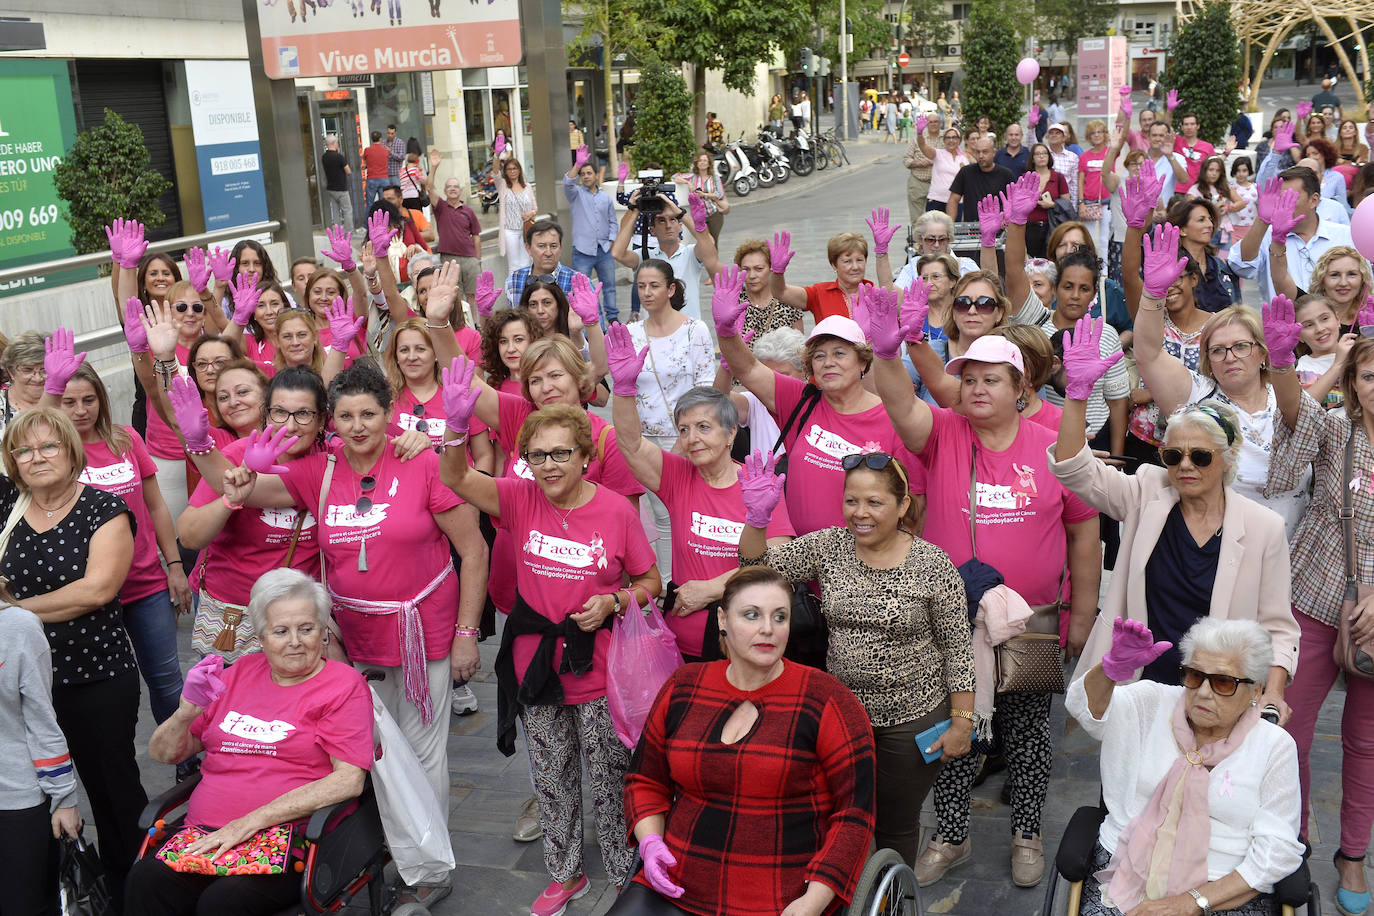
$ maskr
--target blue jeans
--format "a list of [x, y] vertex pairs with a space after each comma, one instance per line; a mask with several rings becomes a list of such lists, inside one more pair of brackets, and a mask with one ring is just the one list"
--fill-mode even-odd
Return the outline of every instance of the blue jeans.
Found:
[[600, 252], [596, 255], [587, 255], [574, 249], [572, 264], [573, 270], [591, 277], [594, 270], [598, 279], [602, 284], [601, 299], [602, 325], [603, 331], [613, 322], [619, 320], [619, 311], [615, 281], [615, 269], [616, 263], [609, 251]]
[[382, 177], [384, 178], [368, 178], [365, 185], [365, 193], [364, 212], [377, 200], [380, 199], [381, 191], [393, 183], [390, 178]]
[[168, 591], [164, 590], [123, 605], [124, 624], [134, 646], [137, 664], [148, 687], [151, 709], [156, 721], [160, 723], [170, 717], [178, 708], [183, 682], [178, 655], [176, 617]]

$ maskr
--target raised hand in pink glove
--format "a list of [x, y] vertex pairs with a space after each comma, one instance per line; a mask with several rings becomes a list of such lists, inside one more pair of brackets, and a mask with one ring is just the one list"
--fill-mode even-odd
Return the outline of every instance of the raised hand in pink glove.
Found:
[[45, 341], [44, 369], [46, 374], [44, 385], [44, 392], [60, 397], [64, 394], [68, 383], [86, 359], [86, 352], [78, 354], [74, 351], [74, 332], [67, 328], [58, 326]]
[[1357, 320], [1360, 336], [1365, 337], [1374, 337], [1374, 294], [1367, 297], [1357, 316]]
[[1143, 284], [1146, 294], [1157, 299], [1165, 299], [1169, 289], [1180, 277], [1188, 260], [1179, 256], [1179, 229], [1171, 224], [1163, 223], [1156, 226], [1154, 232], [1143, 240]]
[[1275, 210], [1279, 204], [1280, 197], [1283, 191], [1282, 180], [1274, 175], [1259, 188], [1256, 203], [1256, 212], [1258, 220], [1271, 226]]
[[331, 335], [331, 349], [341, 352], [346, 352], [349, 346], [361, 331], [366, 321], [364, 316], [355, 317], [351, 296], [347, 301], [340, 297], [335, 297], [333, 302], [326, 308]]
[[905, 289], [901, 309], [900, 322], [903, 338], [907, 343], [919, 343], [924, 337], [924, 328], [930, 311], [929, 302], [930, 287], [926, 278], [917, 278]]
[[[117, 261], [122, 268], [131, 270], [136, 269], [148, 246], [145, 240], [145, 228], [143, 224], [133, 220], [117, 221], [112, 227], [119, 235]], [[116, 258], [114, 242], [112, 242], [112, 259]]]
[[981, 241], [981, 248], [995, 248], [998, 233], [1002, 230], [1006, 222], [999, 197], [994, 194], [988, 194], [979, 201], [977, 206]]
[[1166, 101], [1166, 109], [1171, 112], [1178, 108], [1180, 103], [1179, 94], [1177, 89], [1172, 89], [1167, 92]]
[[730, 265], [715, 274], [711, 310], [718, 337], [732, 337], [738, 335], [737, 327], [748, 306], [748, 302], [743, 300], [741, 296], [744, 286], [744, 277], [737, 265]]
[[1128, 227], [1143, 228], [1148, 222], [1158, 198], [1149, 177], [1153, 176], [1153, 168], [1147, 170], [1142, 168], [1138, 174], [1127, 177], [1120, 187], [1120, 201], [1123, 217]]
[[125, 307], [124, 333], [131, 353], [147, 353], [150, 349], [146, 328], [143, 323], [144, 307], [142, 301], [137, 297], [129, 297], [126, 302]]
[[645, 876], [654, 890], [668, 898], [680, 898], [684, 893], [684, 888], [674, 883], [668, 876], [668, 869], [677, 866], [677, 860], [667, 848], [661, 836], [656, 833], [650, 833], [639, 841], [640, 856], [643, 862]]
[[1313, 104], [1310, 100], [1299, 102], [1296, 107], [1296, 119], [1299, 121], [1305, 121], [1311, 113], [1313, 109]]
[[356, 267], [354, 259], [350, 231], [341, 226], [332, 225], [326, 228], [326, 235], [330, 246], [321, 252], [324, 256], [337, 262], [344, 273], [352, 272]]
[[690, 193], [688, 197], [688, 204], [694, 230], [698, 234], [707, 231], [707, 214], [705, 202], [698, 194]]
[[494, 157], [500, 157], [507, 147], [506, 139], [503, 134], [496, 136], [493, 148]]
[[647, 357], [649, 346], [647, 342], [643, 349], [636, 351], [632, 337], [627, 327], [617, 322], [610, 326], [605, 336], [605, 346], [609, 371], [612, 378], [612, 392], [615, 396], [635, 398], [638, 394], [637, 383]]
[[1025, 173], [1015, 182], [1010, 185], [1001, 193], [1002, 207], [1007, 223], [1024, 226], [1038, 204], [1040, 192], [1038, 175], [1032, 170]]
[[918, 115], [915, 122], [916, 132], [918, 137], [923, 136], [930, 122], [928, 118], [924, 115]]
[[1299, 340], [1302, 327], [1295, 317], [1295, 307], [1292, 301], [1282, 294], [1278, 294], [1269, 303], [1262, 306], [1262, 323], [1264, 342], [1269, 354], [1269, 364], [1280, 368], [1293, 366], [1297, 359], [1295, 349]]
[[889, 226], [890, 212], [887, 207], [878, 207], [873, 210], [866, 222], [870, 229], [874, 240], [874, 252], [875, 256], [887, 253], [890, 242], [894, 234], [901, 228], [900, 224]]
[[499, 297], [499, 292], [494, 285], [494, 274], [489, 270], [484, 270], [477, 278], [474, 297], [478, 314], [483, 318], [490, 316], [496, 302]]
[[1270, 214], [1269, 223], [1271, 227], [1271, 237], [1276, 240], [1286, 240], [1287, 236], [1302, 222], [1303, 218], [1297, 214], [1296, 209], [1298, 194], [1296, 190], [1286, 189], [1281, 191]]
[[1282, 122], [1275, 126], [1271, 149], [1278, 154], [1297, 146], [1293, 136], [1297, 125], [1293, 122]]
[[388, 248], [395, 233], [390, 226], [388, 214], [383, 210], [378, 210], [369, 217], [367, 224], [368, 236], [379, 259], [387, 256]]
[[116, 217], [108, 224], [104, 228], [113, 264], [121, 264], [124, 248], [124, 219]]
[[293, 435], [288, 438], [286, 425], [275, 429], [270, 424], [262, 430], [254, 430], [250, 432], [244, 452], [242, 465], [255, 473], [264, 474], [284, 474], [290, 471], [288, 467], [276, 463], [300, 438]]
[[1041, 111], [1038, 105], [1032, 105], [1028, 112], [1027, 118], [1028, 126], [1033, 129], [1039, 122], [1041, 117]]
[[628, 163], [622, 160], [618, 165], [617, 170], [617, 180], [619, 184], [623, 185], [627, 180], [629, 172], [629, 167]]
[[790, 246], [790, 233], [786, 231], [776, 232], [768, 245], [770, 260], [770, 268], [773, 273], [780, 274], [785, 273], [788, 264], [795, 253]]
[[221, 676], [223, 671], [224, 661], [223, 657], [218, 655], [206, 655], [186, 673], [182, 693], [182, 699], [194, 706], [204, 709], [209, 707], [224, 691], [225, 686]]
[[1122, 96], [1119, 107], [1119, 115], [1128, 123], [1133, 115], [1133, 104], [1130, 95], [1130, 90], [1129, 86], [1122, 86]]
[[461, 436], [468, 433], [472, 417], [481, 394], [480, 389], [473, 387], [474, 365], [463, 356], [459, 355], [453, 358], [449, 367], [443, 369], [441, 373], [442, 391], [442, 400], [445, 411], [447, 429]]
[[1118, 616], [1113, 622], [1111, 646], [1100, 662], [1103, 672], [1110, 680], [1118, 683], [1131, 680], [1136, 669], [1149, 665], [1172, 647], [1172, 643], [1168, 641], [1155, 642], [1149, 627], [1143, 622]]
[[601, 287], [600, 283], [594, 287], [586, 275], [578, 273], [573, 275], [572, 292], [568, 297], [571, 310], [575, 313], [585, 326], [599, 325], [599, 298]]
[[[739, 319], [736, 324], [736, 335], [748, 346], [756, 336], [755, 331], [743, 329], [745, 315], [741, 314]], [[719, 364], [721, 369], [728, 373], [732, 373], [731, 367], [723, 354]]]
[[1075, 327], [1065, 335], [1063, 362], [1066, 383], [1065, 387], [1066, 397], [1074, 400], [1087, 401], [1091, 395], [1095, 385], [1124, 355], [1119, 348], [1105, 359], [1100, 352], [1102, 331], [1104, 319], [1092, 319], [1085, 316], [1077, 320]]
[[233, 307], [232, 321], [241, 327], [247, 327], [252, 319], [262, 292], [258, 289], [259, 277], [255, 272], [240, 272], [228, 285]]
[[237, 260], [230, 256], [231, 252], [216, 245], [208, 254], [208, 265], [215, 279], [219, 282], [228, 284], [232, 281]]
[[[878, 287], [862, 286], [860, 290], [859, 301], [865, 313], [866, 322], [861, 323], [877, 357], [889, 360], [897, 358], [903, 339], [903, 330], [900, 323], [902, 295], [895, 290]], [[860, 311], [856, 308], [856, 317]]]
[[590, 151], [587, 145], [583, 144], [576, 151], [573, 168], [574, 173], [580, 172], [581, 168], [589, 162], [590, 156]]
[[776, 475], [776, 457], [771, 454], [765, 459], [762, 449], [756, 449], [746, 459], [738, 474], [745, 510], [745, 525], [765, 530], [777, 505], [783, 497], [786, 474]]
[[187, 277], [197, 292], [202, 293], [206, 291], [212, 278], [207, 253], [202, 247], [192, 247], [185, 252], [184, 260], [187, 270]]
[[188, 377], [178, 376], [173, 378], [169, 396], [174, 416], [187, 450], [201, 452], [210, 448], [213, 444], [210, 433], [210, 418], [195, 382]]

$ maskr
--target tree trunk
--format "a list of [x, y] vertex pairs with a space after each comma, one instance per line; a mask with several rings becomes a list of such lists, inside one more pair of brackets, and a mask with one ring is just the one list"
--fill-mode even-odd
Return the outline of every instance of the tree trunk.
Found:
[[693, 109], [694, 113], [693, 134], [698, 148], [706, 141], [705, 126], [705, 94], [706, 68], [696, 65], [691, 65], [693, 72], [693, 78], [692, 82], [694, 101]]
[[[1252, 102], [1249, 110], [1258, 112], [1259, 108], [1257, 101], [1260, 96], [1260, 90], [1263, 80], [1265, 71], [1269, 65], [1274, 54], [1291, 29], [1287, 17], [1278, 31], [1271, 36], [1258, 65], [1252, 84], [1251, 91]], [[1262, 133], [1266, 126], [1262, 126], [1259, 132]]]
[[1360, 90], [1357, 96], [1357, 108], [1355, 120], [1360, 121], [1366, 120], [1368, 116], [1368, 110], [1365, 102], [1367, 86], [1367, 82], [1370, 78], [1370, 72], [1368, 52], [1363, 36], [1363, 31], [1356, 23], [1353, 17], [1346, 15], [1346, 21], [1350, 27], [1358, 49], [1364, 77], [1364, 81], [1354, 80], [1353, 85], [1359, 86]]
[[[606, 123], [606, 135], [609, 156], [608, 173], [615, 176], [618, 169], [618, 155], [616, 149], [617, 132], [615, 118], [614, 93], [613, 60], [609, 30], [609, 10], [607, 1], [603, 0], [603, 23], [604, 29], [601, 34], [603, 55], [604, 96]], [[595, 127], [593, 124], [593, 148], [595, 145]]]

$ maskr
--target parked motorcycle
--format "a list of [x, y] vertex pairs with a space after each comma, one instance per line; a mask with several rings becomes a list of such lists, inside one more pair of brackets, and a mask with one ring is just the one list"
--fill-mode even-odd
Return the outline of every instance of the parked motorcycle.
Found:
[[757, 176], [757, 185], [763, 187], [772, 187], [776, 181], [776, 175], [772, 166], [771, 157], [767, 157], [759, 145], [745, 143], [742, 135], [734, 143], [747, 157]]
[[759, 183], [758, 175], [744, 151], [740, 149], [738, 141], [732, 141], [719, 146], [709, 145], [705, 147], [716, 159], [717, 171], [724, 185], [734, 190], [735, 194], [740, 197], [747, 196]]
[[774, 134], [761, 126], [759, 134], [759, 148], [768, 156], [772, 166], [777, 184], [784, 184], [791, 176], [792, 164]]
[[805, 176], [811, 173], [816, 168], [816, 162], [805, 133], [801, 131], [794, 131], [792, 137], [778, 139], [778, 144], [790, 162], [793, 171], [799, 176]]

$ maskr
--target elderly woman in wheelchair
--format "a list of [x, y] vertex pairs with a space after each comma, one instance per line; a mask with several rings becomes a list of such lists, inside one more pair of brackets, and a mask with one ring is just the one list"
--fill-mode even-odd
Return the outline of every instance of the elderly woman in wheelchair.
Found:
[[1298, 841], [1299, 802], [1295, 743], [1285, 730], [1261, 719], [1257, 703], [1274, 657], [1268, 632], [1255, 621], [1203, 618], [1179, 641], [1183, 659], [1181, 687], [1134, 679], [1137, 672], [1171, 647], [1169, 642], [1156, 642], [1145, 623], [1121, 617], [1114, 622], [1111, 648], [1100, 661], [1070, 685], [1065, 707], [1102, 746], [1100, 761], [1105, 816], [1098, 831], [1091, 874], [1084, 880], [1080, 912], [1092, 916], [1214, 916], [1268, 916], [1275, 911], [1274, 885], [1302, 866], [1303, 845]]
[[219, 657], [210, 655], [188, 673], [178, 711], [158, 727], [150, 742], [149, 755], [160, 762], [175, 763], [204, 751], [200, 782], [190, 796], [185, 824], [133, 868], [127, 883], [125, 912], [149, 916], [221, 913], [272, 914], [300, 900], [301, 886], [295, 863], [301, 857], [305, 820], [314, 811], [360, 795], [373, 758], [373, 718], [371, 698], [363, 676], [345, 664], [322, 658], [331, 603], [323, 587], [295, 569], [283, 568], [266, 573], [253, 587], [248, 613], [263, 647], [262, 653], [246, 655], [225, 670]]

